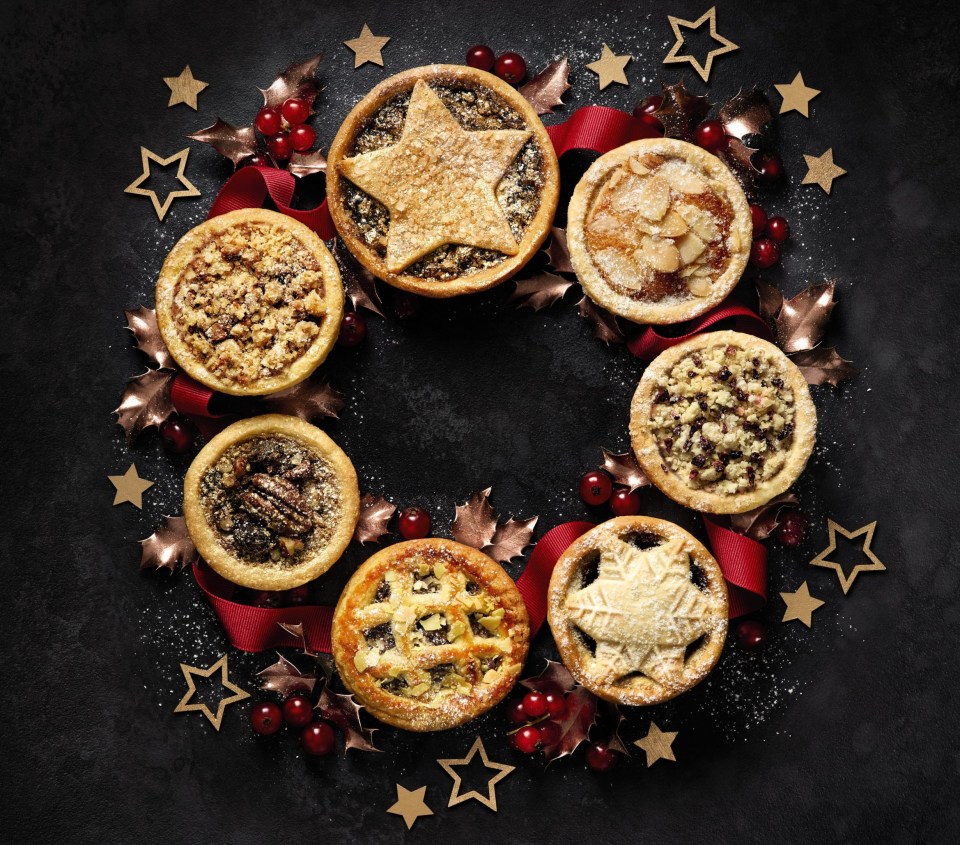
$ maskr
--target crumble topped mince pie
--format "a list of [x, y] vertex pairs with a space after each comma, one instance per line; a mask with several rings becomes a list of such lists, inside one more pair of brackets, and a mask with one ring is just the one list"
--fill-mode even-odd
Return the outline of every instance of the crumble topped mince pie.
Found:
[[298, 418], [273, 413], [236, 422], [214, 437], [193, 460], [184, 481], [184, 511], [187, 527], [201, 557], [221, 575], [236, 584], [258, 590], [281, 590], [297, 587], [323, 574], [341, 555], [351, 539], [359, 514], [359, 494], [356, 474], [350, 459], [324, 432]]
[[603, 699], [630, 705], [651, 705], [666, 701], [698, 684], [717, 663], [727, 631], [728, 605], [726, 585], [717, 562], [703, 545], [680, 527], [660, 519], [636, 516], [614, 518], [590, 530], [566, 549], [553, 570], [548, 593], [548, 619], [564, 663], [578, 681]]
[[333, 656], [344, 684], [375, 717], [388, 724], [413, 731], [435, 731], [462, 725], [500, 703], [518, 679], [528, 650], [529, 626], [525, 605], [512, 579], [495, 561], [475, 549], [447, 539], [431, 538], [398, 543], [373, 555], [354, 573], [341, 595], [334, 614], [332, 630]]
[[548, 233], [558, 200], [559, 170], [553, 147], [534, 109], [518, 92], [491, 74], [464, 66], [435, 65], [407, 70], [380, 83], [352, 110], [338, 132], [328, 154], [327, 191], [330, 212], [340, 236], [357, 259], [376, 276], [397, 287], [430, 297], [446, 297], [487, 289], [514, 274], [536, 252]]
[[587, 294], [598, 304], [616, 314], [639, 323], [667, 324], [692, 319], [721, 302], [736, 285], [746, 266], [752, 242], [752, 222], [748, 201], [736, 179], [718, 158], [695, 145], [677, 140], [660, 138], [634, 141], [608, 152], [593, 163], [577, 185], [569, 205], [567, 233], [571, 262]]
[[286, 215], [263, 209], [243, 209], [217, 216], [191, 230], [176, 244], [163, 265], [156, 289], [157, 321], [163, 340], [180, 367], [196, 380], [216, 390], [235, 395], [259, 395], [278, 391], [304, 380], [323, 361], [336, 340], [342, 316], [343, 290], [337, 264], [315, 231]]
[[662, 352], [645, 370], [632, 401], [630, 426], [633, 448], [639, 463], [652, 482], [674, 500], [695, 510], [716, 513], [740, 513], [756, 508], [788, 489], [803, 470], [815, 444], [816, 412], [805, 379], [794, 363], [772, 343], [730, 330], [702, 334]]

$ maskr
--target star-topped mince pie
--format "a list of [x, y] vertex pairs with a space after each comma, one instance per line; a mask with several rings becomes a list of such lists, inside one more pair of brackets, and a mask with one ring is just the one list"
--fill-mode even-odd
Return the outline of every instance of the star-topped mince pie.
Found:
[[690, 508], [713, 513], [741, 513], [760, 506], [785, 491], [797, 480], [813, 450], [816, 432], [816, 412], [805, 379], [795, 364], [772, 343], [730, 330], [702, 334], [662, 352], [645, 370], [632, 401], [630, 426], [633, 449], [646, 476], [669, 497]]
[[380, 83], [352, 110], [338, 132], [328, 155], [327, 190], [330, 212], [340, 236], [357, 259], [376, 276], [397, 287], [432, 297], [445, 297], [486, 289], [513, 275], [535, 252], [547, 235], [556, 208], [559, 182], [558, 163], [550, 141], [534, 109], [510, 86], [490, 74], [464, 66], [434, 65], [405, 71]]
[[332, 631], [333, 654], [343, 683], [374, 716], [387, 724], [413, 731], [431, 731], [455, 727], [473, 719], [499, 703], [516, 683], [528, 651], [529, 626], [526, 608], [514, 582], [496, 562], [475, 549], [449, 540], [432, 538], [399, 543], [376, 553], [353, 574], [335, 609]]
[[577, 185], [569, 206], [567, 235], [571, 261], [584, 289], [593, 301], [620, 316], [641, 323], [667, 324], [691, 319], [721, 302], [737, 283], [746, 266], [752, 241], [752, 224], [748, 201], [733, 175], [718, 158], [694, 145], [671, 138], [637, 140], [608, 152], [593, 163]]
[[728, 602], [725, 582], [717, 562], [702, 544], [678, 526], [660, 519], [636, 516], [614, 518], [588, 531], [565, 551], [553, 570], [548, 593], [548, 620], [564, 664], [581, 684], [604, 699], [628, 705], [652, 705], [668, 700], [698, 684], [715, 665], [722, 649], [727, 629]]

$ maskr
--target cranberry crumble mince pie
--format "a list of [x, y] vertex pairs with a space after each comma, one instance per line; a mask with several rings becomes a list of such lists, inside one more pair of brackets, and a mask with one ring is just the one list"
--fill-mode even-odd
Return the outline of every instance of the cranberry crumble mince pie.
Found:
[[489, 73], [463, 66], [435, 65], [407, 70], [381, 82], [352, 110], [336, 135], [328, 154], [327, 191], [330, 213], [340, 236], [357, 259], [376, 276], [397, 287], [431, 297], [446, 297], [487, 289], [510, 277], [534, 254], [548, 234], [558, 200], [559, 170], [553, 147], [534, 109], [514, 88]]
[[812, 453], [816, 431], [816, 411], [803, 375], [779, 348], [766, 341], [731, 330], [702, 334], [662, 352], [645, 370], [632, 401], [630, 426], [633, 449], [644, 472], [667, 496], [690, 508], [713, 513], [741, 513], [760, 506], [785, 491], [796, 481]]
[[235, 395], [258, 395], [278, 391], [304, 380], [324, 360], [336, 340], [343, 310], [343, 290], [337, 264], [317, 234], [305, 225], [285, 215], [262, 209], [242, 209], [212, 218], [188, 232], [173, 248], [162, 267], [156, 290], [157, 321], [163, 340], [180, 367], [196, 380], [216, 390]]
[[219, 574], [238, 585], [258, 590], [282, 590], [296, 587], [320, 576], [340, 557], [352, 537], [359, 513], [359, 494], [356, 474], [350, 459], [324, 432], [296, 417], [273, 414], [238, 421], [217, 435], [197, 454], [186, 475], [184, 485], [184, 514], [189, 532], [202, 558]]
[[516, 683], [528, 651], [529, 625], [525, 605], [512, 579], [496, 562], [473, 548], [445, 539], [434, 538], [397, 543], [376, 553], [355, 572], [342, 593], [333, 617], [332, 640], [334, 659], [344, 684], [375, 717], [390, 725], [413, 731], [441, 730], [464, 724], [498, 704]]
[[653, 705], [670, 699], [698, 684], [717, 663], [727, 631], [728, 603], [726, 585], [718, 564], [706, 548], [686, 531], [668, 521], [640, 516], [619, 517], [600, 524], [575, 541], [560, 558], [552, 574], [548, 594], [548, 619], [564, 664], [581, 684], [605, 700], [631, 705]]
[[752, 224], [748, 201], [733, 175], [718, 158], [694, 145], [678, 140], [660, 138], [634, 141], [604, 154], [591, 165], [576, 187], [569, 206], [567, 235], [571, 261], [582, 285], [593, 301], [616, 314], [639, 323], [669, 324], [693, 318], [721, 302], [736, 285], [746, 266], [751, 246]]

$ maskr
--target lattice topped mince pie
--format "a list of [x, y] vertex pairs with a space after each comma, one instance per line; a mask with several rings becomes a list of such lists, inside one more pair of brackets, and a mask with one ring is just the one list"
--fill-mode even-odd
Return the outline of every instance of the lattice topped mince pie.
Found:
[[717, 513], [741, 513], [760, 506], [789, 488], [803, 470], [815, 444], [816, 413], [805, 379], [795, 364], [772, 343], [735, 331], [717, 331], [699, 335], [661, 353], [644, 372], [632, 402], [630, 427], [633, 447], [641, 467], [653, 483], [674, 500], [696, 510]]
[[514, 582], [496, 562], [473, 548], [449, 540], [432, 538], [399, 543], [376, 553], [354, 573], [344, 590], [335, 610], [332, 633], [333, 653], [343, 683], [374, 716], [387, 724], [413, 731], [432, 731], [454, 727], [477, 717], [501, 701], [517, 681], [528, 651], [529, 625], [526, 609]]
[[257, 590], [280, 590], [294, 588], [321, 575], [339, 558], [352, 537], [359, 513], [359, 496], [356, 473], [348, 457], [324, 432], [298, 418], [273, 414], [251, 418], [235, 423], [213, 438], [194, 459], [186, 475], [184, 485], [184, 514], [189, 532], [202, 558], [218, 573], [234, 583]]
[[548, 594], [548, 619], [564, 663], [578, 681], [601, 698], [628, 705], [652, 705], [674, 697], [699, 683], [714, 666], [723, 647], [727, 626], [728, 604], [725, 582], [717, 562], [702, 544], [681, 528], [664, 520], [638, 516], [614, 518], [588, 531], [565, 551], [554, 568]]

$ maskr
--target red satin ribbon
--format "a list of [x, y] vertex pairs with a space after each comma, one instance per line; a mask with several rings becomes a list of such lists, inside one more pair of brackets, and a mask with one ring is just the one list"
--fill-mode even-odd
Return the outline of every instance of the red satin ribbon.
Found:
[[558, 157], [573, 149], [585, 149], [600, 153], [605, 153], [628, 142], [644, 138], [657, 137], [658, 133], [645, 123], [625, 112], [605, 106], [588, 105], [577, 110], [564, 122], [545, 127]]
[[210, 388], [196, 381], [180, 370], [175, 376], [171, 386], [171, 402], [179, 414], [189, 417], [208, 441], [236, 418], [215, 412], [210, 405], [217, 394]]
[[764, 606], [767, 600], [767, 549], [763, 544], [723, 526], [710, 517], [704, 515], [704, 523], [713, 552], [728, 583], [729, 617], [733, 618], [750, 613]]

